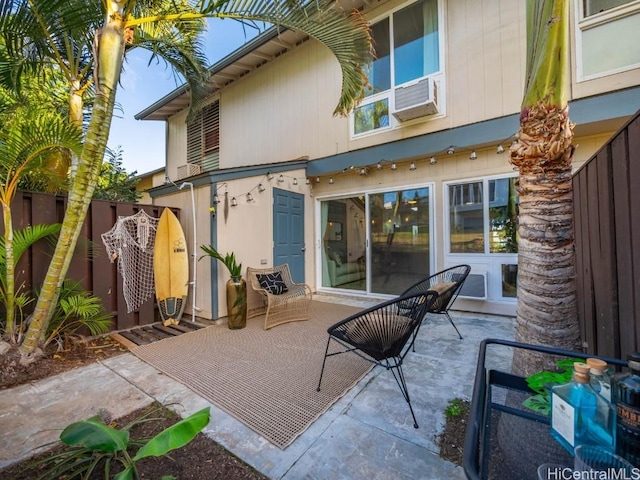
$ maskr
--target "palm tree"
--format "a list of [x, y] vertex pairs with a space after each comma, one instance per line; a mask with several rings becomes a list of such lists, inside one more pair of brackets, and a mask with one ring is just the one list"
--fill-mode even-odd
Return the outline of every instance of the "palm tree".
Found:
[[4, 127], [0, 132], [0, 202], [4, 227], [3, 252], [4, 267], [2, 274], [3, 291], [2, 296], [5, 303], [6, 319], [4, 337], [15, 342], [15, 300], [16, 296], [15, 279], [15, 267], [19, 256], [14, 254], [14, 236], [11, 209], [11, 202], [14, 197], [21, 178], [28, 174], [48, 171], [49, 160], [52, 156], [57, 157], [63, 148], [78, 153], [82, 147], [81, 130], [52, 109], [40, 110], [31, 105], [17, 107], [11, 114], [0, 115]]
[[[568, 113], [569, 64], [569, 0], [527, 0], [527, 69], [525, 91], [520, 118], [520, 128], [516, 141], [510, 149], [512, 163], [518, 168], [519, 218], [519, 230], [517, 340], [528, 343], [543, 344], [571, 350], [579, 348], [579, 327], [577, 319], [571, 166], [574, 149], [572, 145], [573, 129]], [[547, 367], [548, 358], [524, 355], [514, 358], [514, 369], [525, 376]]]
[[[200, 34], [205, 18], [211, 17], [264, 22], [304, 33], [328, 47], [338, 60], [342, 74], [342, 92], [334, 113], [347, 114], [362, 98], [365, 75], [363, 68], [371, 59], [371, 39], [366, 21], [360, 14], [344, 12], [331, 0], [304, 1], [286, 0], [199, 0], [193, 6], [186, 0], [0, 0], [0, 27], [16, 66], [18, 58], [35, 49], [34, 57], [39, 63], [25, 65], [23, 69], [49, 62], [64, 70], [69, 62], [70, 54], [81, 49], [88, 57], [76, 73], [92, 73], [91, 82], [95, 96], [77, 169], [70, 188], [68, 204], [58, 242], [33, 314], [29, 330], [21, 348], [23, 355], [31, 355], [41, 340], [55, 306], [59, 289], [66, 273], [97, 181], [109, 134], [117, 87], [127, 50], [136, 47], [149, 49], [155, 57], [163, 59], [184, 76], [192, 96], [190, 115], [196, 112], [204, 99], [204, 84], [207, 78]], [[0, 68], [0, 79], [18, 80], [21, 69]], [[69, 92], [81, 91], [85, 84], [73, 85]], [[72, 82], [80, 79], [69, 76]]]

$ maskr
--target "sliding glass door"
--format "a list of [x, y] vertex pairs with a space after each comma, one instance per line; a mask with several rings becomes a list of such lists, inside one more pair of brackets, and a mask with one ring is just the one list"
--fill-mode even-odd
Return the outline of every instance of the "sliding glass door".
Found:
[[429, 186], [382, 192], [331, 200], [321, 201], [321, 266], [322, 270], [321, 285], [326, 287], [362, 291], [375, 294], [397, 295], [429, 273], [431, 258], [431, 203]]
[[370, 287], [372, 293], [389, 294], [399, 294], [411, 285], [429, 274], [430, 260], [430, 207], [429, 188], [401, 190], [369, 195], [370, 211], [371, 264]]

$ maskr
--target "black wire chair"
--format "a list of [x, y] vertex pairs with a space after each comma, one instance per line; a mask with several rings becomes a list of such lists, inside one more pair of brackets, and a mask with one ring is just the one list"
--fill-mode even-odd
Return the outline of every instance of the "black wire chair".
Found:
[[[334, 324], [327, 330], [329, 335], [321, 370], [317, 390], [320, 391], [323, 375], [328, 357], [344, 353], [351, 352], [372, 363], [391, 371], [411, 411], [415, 429], [418, 425], [410, 401], [409, 395], [402, 368], [403, 360], [414, 341], [423, 318], [438, 296], [436, 292], [430, 291], [398, 297], [362, 311]], [[335, 352], [329, 353], [329, 347], [332, 340], [345, 349]], [[402, 304], [402, 311], [398, 306]]]
[[429, 313], [446, 316], [449, 321], [456, 331], [460, 339], [463, 338], [448, 312], [455, 301], [464, 283], [470, 272], [471, 266], [463, 264], [448, 268], [432, 275], [416, 283], [404, 291], [401, 295], [402, 296], [429, 291], [437, 291], [438, 297], [427, 313]]

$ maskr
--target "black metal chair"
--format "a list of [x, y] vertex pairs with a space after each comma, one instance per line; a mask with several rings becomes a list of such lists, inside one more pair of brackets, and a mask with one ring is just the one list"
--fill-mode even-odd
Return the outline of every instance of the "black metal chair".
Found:
[[[414, 422], [414, 428], [418, 426], [411, 404], [402, 368], [403, 360], [414, 341], [423, 318], [438, 296], [436, 292], [420, 292], [387, 301], [362, 311], [334, 324], [327, 330], [329, 335], [321, 370], [317, 390], [320, 391], [322, 379], [328, 357], [343, 353], [352, 352], [372, 363], [391, 371], [410, 409]], [[329, 347], [332, 340], [338, 343], [342, 349], [336, 352], [329, 353]], [[398, 306], [402, 304], [402, 311]]]
[[432, 275], [416, 283], [404, 291], [401, 296], [413, 294], [428, 291], [437, 291], [438, 297], [427, 313], [441, 315], [445, 315], [458, 334], [460, 339], [463, 338], [448, 312], [458, 296], [463, 284], [470, 272], [471, 266], [463, 264], [448, 268]]

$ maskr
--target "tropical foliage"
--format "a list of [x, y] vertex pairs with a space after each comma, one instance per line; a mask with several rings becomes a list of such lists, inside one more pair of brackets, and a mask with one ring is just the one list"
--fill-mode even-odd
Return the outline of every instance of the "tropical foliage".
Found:
[[122, 165], [123, 151], [119, 145], [115, 150], [107, 148], [106, 153], [106, 161], [101, 165], [101, 170], [93, 197], [94, 199], [98, 199], [129, 203], [136, 203], [142, 195], [136, 189], [136, 185], [138, 181], [136, 178], [136, 172], [128, 173]]
[[[155, 410], [151, 409], [139, 418], [120, 429], [109, 426], [101, 416], [95, 416], [83, 421], [72, 423], [64, 429], [60, 436], [60, 440], [67, 448], [61, 452], [38, 462], [35, 466], [44, 473], [37, 478], [60, 478], [71, 479], [100, 478], [101, 471], [106, 480], [133, 480], [139, 478], [136, 463], [143, 458], [165, 456], [170, 452], [186, 445], [193, 440], [196, 436], [210, 422], [210, 407], [206, 407], [160, 432], [152, 438], [132, 439], [130, 432], [135, 426], [147, 422], [155, 422], [157, 418], [152, 417]], [[118, 465], [120, 471], [115, 476], [111, 475]]]
[[[184, 77], [192, 97], [190, 108], [192, 116], [203, 104], [207, 74], [201, 36], [205, 18], [211, 17], [270, 23], [278, 27], [301, 31], [328, 47], [337, 59], [342, 73], [342, 89], [335, 112], [343, 115], [355, 107], [361, 98], [365, 81], [363, 67], [371, 59], [371, 40], [366, 21], [358, 12], [349, 13], [340, 10], [332, 0], [308, 2], [285, 0], [270, 1], [266, 0], [203, 0], [192, 2], [185, 0], [135, 0], [106, 2], [97, 0], [0, 0], [0, 30], [7, 54], [0, 66], [0, 83], [19, 91], [25, 74], [37, 76], [52, 66], [64, 76], [69, 86], [69, 118], [74, 125], [84, 124], [84, 145], [73, 170], [66, 211], [58, 241], [21, 350], [24, 355], [32, 354], [43, 337], [51, 318], [90, 202], [97, 184], [109, 134], [117, 89], [126, 53], [132, 48], [143, 48], [152, 52], [152, 60], [160, 59], [165, 61]], [[88, 98], [91, 104], [89, 109], [83, 104]]]
[[[233, 252], [226, 253], [225, 255], [220, 254], [213, 246], [209, 245], [204, 245], [200, 248], [207, 254], [205, 255], [215, 259], [221, 262], [228, 270], [231, 277], [237, 277], [241, 276], [242, 272], [242, 264], [237, 262], [235, 255]], [[202, 259], [204, 256], [199, 258]]]

